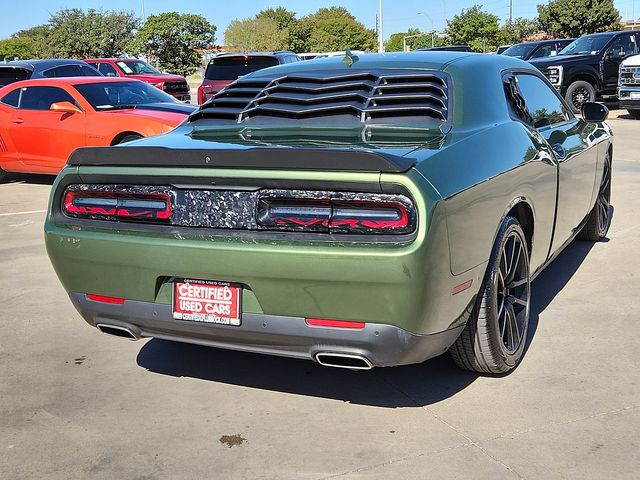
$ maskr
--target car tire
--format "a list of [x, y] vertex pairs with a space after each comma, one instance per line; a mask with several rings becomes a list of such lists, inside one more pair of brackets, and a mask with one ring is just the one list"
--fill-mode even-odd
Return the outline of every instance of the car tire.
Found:
[[459, 368], [479, 373], [503, 374], [513, 370], [519, 363], [523, 355], [528, 331], [531, 289], [530, 285], [529, 250], [526, 238], [518, 220], [508, 215], [501, 224], [491, 255], [486, 273], [469, 320], [460, 336], [448, 351]]
[[586, 81], [578, 80], [580, 81], [575, 81], [569, 85], [565, 94], [565, 98], [574, 113], [580, 113], [582, 105], [587, 102], [594, 102], [596, 97], [595, 87]]
[[628, 109], [628, 112], [632, 117], [636, 119], [640, 119], [640, 110], [638, 109]]
[[594, 206], [589, 215], [586, 223], [580, 232], [579, 238], [586, 241], [597, 242], [601, 241], [605, 239], [611, 222], [610, 196], [611, 194], [611, 155], [607, 154], [605, 158], [603, 173], [600, 184], [596, 201]]
[[0, 183], [4, 181], [8, 173], [1, 168], [0, 169]]
[[143, 136], [136, 134], [128, 134], [123, 137], [116, 142], [114, 143], [117, 144], [121, 144], [126, 143], [143, 138]]

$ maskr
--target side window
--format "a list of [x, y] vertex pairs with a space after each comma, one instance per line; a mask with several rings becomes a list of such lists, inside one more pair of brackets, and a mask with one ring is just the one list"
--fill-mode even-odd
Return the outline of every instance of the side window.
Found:
[[564, 105], [555, 92], [541, 79], [534, 75], [528, 74], [517, 74], [515, 77], [517, 86], [526, 107], [526, 111], [530, 119], [529, 123], [536, 128], [540, 128], [562, 122], [572, 118], [572, 115]]
[[548, 45], [544, 45], [540, 47], [534, 52], [530, 58], [531, 59], [536, 58], [540, 58], [550, 56], [552, 51], [554, 51], [554, 44], [550, 44]]
[[5, 104], [15, 108], [17, 109], [20, 96], [20, 88], [16, 88], [4, 96], [0, 101]]
[[624, 34], [617, 37], [606, 51], [614, 56], [625, 56], [633, 54], [637, 52], [636, 43], [636, 38], [634, 34]]
[[37, 110], [49, 110], [52, 103], [67, 101], [75, 105], [75, 101], [71, 95], [61, 88], [45, 86], [38, 86], [36, 87], [24, 87], [22, 90], [22, 95], [20, 103], [20, 109]]
[[100, 63], [98, 66], [98, 71], [104, 75], [106, 76], [113, 77], [117, 77], [118, 75], [117, 71], [116, 70], [113, 66], [108, 63]]
[[83, 76], [98, 76], [98, 75], [94, 69], [88, 66], [80, 65], [79, 67], [81, 71]]
[[44, 71], [44, 76], [52, 78], [57, 77], [83, 76], [83, 74], [79, 66], [80, 65], [65, 65], [57, 67]]

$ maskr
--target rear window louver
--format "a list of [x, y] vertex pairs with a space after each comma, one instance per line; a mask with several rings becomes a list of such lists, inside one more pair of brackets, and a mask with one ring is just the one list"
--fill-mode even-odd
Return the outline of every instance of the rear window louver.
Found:
[[191, 116], [191, 120], [206, 118], [230, 121], [242, 124], [263, 119], [274, 118], [296, 120], [341, 117], [365, 123], [387, 123], [395, 118], [411, 121], [447, 122], [449, 106], [449, 89], [446, 75], [442, 72], [425, 70], [381, 70], [353, 73], [317, 71], [291, 74], [279, 77], [239, 79], [214, 96]]

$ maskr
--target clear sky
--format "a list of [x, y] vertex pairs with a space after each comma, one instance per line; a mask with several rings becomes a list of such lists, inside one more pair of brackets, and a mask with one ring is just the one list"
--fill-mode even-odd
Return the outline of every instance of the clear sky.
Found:
[[[4, 38], [21, 29], [28, 28], [46, 22], [52, 13], [62, 8], [88, 8], [122, 10], [133, 10], [136, 14], [141, 15], [143, 2], [146, 15], [176, 10], [185, 13], [199, 13], [217, 26], [217, 42], [222, 43], [224, 30], [232, 19], [250, 17], [262, 9], [281, 5], [301, 16], [316, 11], [319, 7], [343, 6], [368, 27], [374, 28], [379, 0], [230, 0], [23, 0], [19, 3], [14, 0], [5, 0], [0, 17], [0, 38]], [[384, 0], [384, 33], [386, 38], [393, 32], [405, 31], [410, 27], [417, 27], [423, 30], [441, 29], [446, 26], [445, 19], [475, 4], [482, 4], [485, 10], [498, 16], [503, 20], [509, 17], [509, 0]], [[536, 16], [536, 5], [547, 0], [513, 0], [513, 17], [532, 17]], [[640, 16], [640, 0], [614, 0], [624, 20]]]

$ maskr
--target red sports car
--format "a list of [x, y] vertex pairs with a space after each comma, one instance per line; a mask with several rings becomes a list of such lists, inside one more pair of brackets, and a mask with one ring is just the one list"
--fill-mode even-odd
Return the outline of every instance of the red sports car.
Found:
[[68, 78], [39, 79], [16, 82], [0, 89], [0, 179], [7, 172], [16, 172], [57, 174], [65, 164], [72, 151], [81, 146], [107, 146], [167, 132], [183, 121], [197, 107], [180, 103], [169, 95], [146, 83], [137, 80], [102, 77], [72, 77]]
[[96, 59], [86, 59], [85, 62], [95, 68], [101, 73], [106, 76], [113, 77], [126, 77], [143, 81], [150, 84], [162, 90], [180, 100], [188, 103], [191, 99], [189, 86], [185, 77], [178, 75], [169, 74], [160, 72], [145, 62], [139, 59], [103, 58]]

